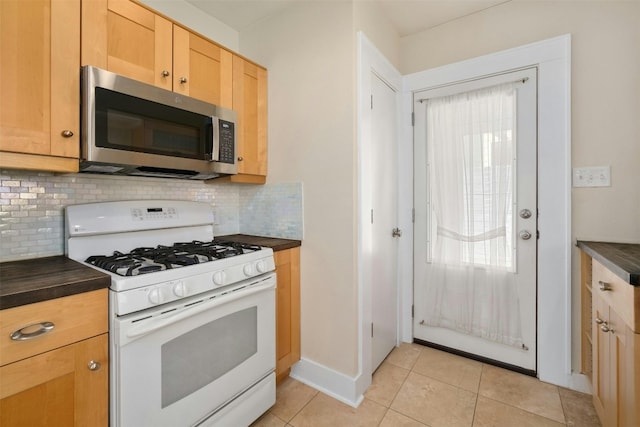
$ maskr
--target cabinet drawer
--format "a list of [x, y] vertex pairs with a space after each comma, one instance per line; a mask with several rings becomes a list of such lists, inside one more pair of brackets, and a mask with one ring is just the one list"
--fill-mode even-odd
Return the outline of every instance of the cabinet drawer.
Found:
[[627, 325], [636, 333], [640, 333], [640, 287], [633, 286], [613, 273], [593, 258], [592, 265], [592, 284], [593, 294], [597, 293], [613, 310], [617, 312]]
[[[108, 289], [94, 291], [60, 298], [8, 309], [0, 311], [0, 366], [76, 342], [108, 331]], [[22, 329], [30, 325], [39, 324], [44, 322], [49, 322], [53, 324], [53, 328], [47, 332], [26, 340], [13, 340], [10, 336], [15, 332], [21, 330], [26, 334], [38, 332], [39, 326]]]

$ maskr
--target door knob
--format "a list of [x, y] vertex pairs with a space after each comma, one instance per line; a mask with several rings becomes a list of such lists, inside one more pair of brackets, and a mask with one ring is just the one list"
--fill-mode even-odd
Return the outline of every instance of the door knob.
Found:
[[519, 232], [519, 237], [523, 240], [528, 240], [532, 237], [531, 233], [526, 230], [523, 230]]
[[532, 216], [532, 212], [528, 209], [522, 209], [519, 213], [520, 217], [524, 219], [527, 219], [531, 217]]
[[603, 281], [599, 281], [599, 289], [602, 291], [611, 291], [612, 289], [611, 285], [608, 283]]

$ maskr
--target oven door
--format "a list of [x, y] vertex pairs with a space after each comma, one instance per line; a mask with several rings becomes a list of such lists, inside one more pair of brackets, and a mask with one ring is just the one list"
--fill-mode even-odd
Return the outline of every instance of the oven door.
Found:
[[[194, 425], [222, 409], [233, 405], [232, 401], [252, 394], [251, 387], [273, 374], [275, 367], [275, 274], [271, 273], [242, 284], [242, 289], [216, 296], [204, 294], [149, 310], [114, 319], [112, 339], [112, 402], [111, 425], [120, 427], [163, 426], [173, 427]], [[272, 406], [275, 395], [275, 386], [271, 385], [267, 406], [263, 405], [260, 413]]]

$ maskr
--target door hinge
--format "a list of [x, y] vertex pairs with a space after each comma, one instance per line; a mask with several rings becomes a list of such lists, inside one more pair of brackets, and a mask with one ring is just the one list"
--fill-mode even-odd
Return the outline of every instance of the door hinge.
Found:
[[415, 223], [415, 208], [412, 208], [412, 223]]
[[414, 318], [414, 305], [412, 305], [411, 310], [411, 317]]
[[374, 221], [373, 216], [374, 218], [373, 210], [374, 209], [371, 209], [370, 216], [371, 223], [372, 225]]
[[373, 328], [373, 323], [371, 323], [371, 335], [372, 339], [374, 335]]
[[373, 96], [371, 93], [370, 98], [370, 109], [373, 109]]
[[414, 126], [415, 126], [415, 114], [413, 111], [411, 114], [411, 125]]
[[536, 238], [539, 239], [540, 237], [540, 233], [538, 229], [536, 232]]

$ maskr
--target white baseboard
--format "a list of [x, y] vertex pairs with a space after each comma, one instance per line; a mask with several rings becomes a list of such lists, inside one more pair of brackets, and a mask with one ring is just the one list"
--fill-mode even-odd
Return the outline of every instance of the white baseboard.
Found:
[[592, 394], [592, 390], [591, 383], [588, 378], [588, 377], [582, 374], [576, 373], [572, 373], [569, 379], [569, 388], [573, 390], [578, 391], [583, 393]]
[[362, 401], [364, 397], [362, 393], [358, 393], [358, 378], [350, 377], [346, 375], [309, 360], [303, 358], [294, 365], [291, 370], [290, 376], [295, 379], [328, 395], [352, 407], [357, 407]]

